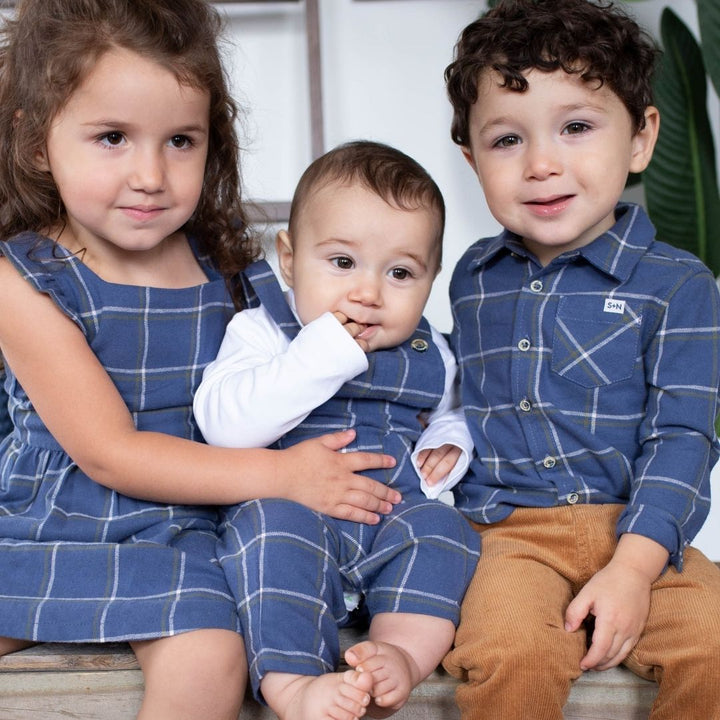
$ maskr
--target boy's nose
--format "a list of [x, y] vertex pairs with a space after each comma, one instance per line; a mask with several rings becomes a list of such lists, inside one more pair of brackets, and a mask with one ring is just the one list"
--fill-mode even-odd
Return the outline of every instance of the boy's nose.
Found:
[[560, 174], [562, 169], [561, 160], [557, 149], [551, 144], [539, 143], [535, 143], [528, 146], [526, 153], [526, 175], [527, 179], [545, 179], [550, 176]]

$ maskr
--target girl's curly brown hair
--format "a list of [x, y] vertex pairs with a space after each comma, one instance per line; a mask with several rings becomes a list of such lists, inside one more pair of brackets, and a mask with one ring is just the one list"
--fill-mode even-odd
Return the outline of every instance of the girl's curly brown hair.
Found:
[[547, 73], [560, 69], [568, 73], [578, 74], [584, 81], [605, 84], [620, 98], [630, 114], [635, 131], [643, 129], [645, 109], [652, 104], [651, 81], [659, 51], [652, 39], [630, 16], [610, 2], [596, 2], [589, 0], [502, 0], [496, 6], [464, 29], [455, 48], [454, 61], [444, 70], [447, 90], [454, 111], [451, 129], [452, 140], [460, 146], [469, 146], [469, 112], [477, 100], [479, 76], [486, 70], [496, 71], [503, 79], [504, 87], [520, 92], [526, 91], [528, 84], [525, 73], [533, 68]]
[[[147, 57], [173, 72], [178, 81], [210, 94], [210, 135], [203, 187], [198, 206], [183, 230], [194, 236], [228, 281], [260, 254], [259, 242], [250, 231], [246, 211], [242, 203], [238, 140], [235, 125], [239, 109], [230, 95], [218, 45], [222, 24], [219, 14], [204, 0], [23, 0], [14, 18], [6, 21], [0, 35], [0, 240], [28, 229], [39, 232], [63, 223], [64, 207], [51, 175], [37, 168], [36, 159], [42, 152], [52, 121], [100, 57], [111, 48], [123, 48]], [[242, 306], [239, 288], [232, 291], [237, 307]]]

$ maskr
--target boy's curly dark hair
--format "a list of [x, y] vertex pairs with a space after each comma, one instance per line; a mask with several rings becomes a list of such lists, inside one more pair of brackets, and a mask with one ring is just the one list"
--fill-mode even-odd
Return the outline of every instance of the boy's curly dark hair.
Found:
[[[216, 266], [228, 280], [259, 255], [259, 243], [249, 230], [246, 211], [242, 203], [238, 140], [235, 125], [239, 110], [230, 95], [218, 45], [222, 24], [219, 14], [204, 0], [22, 0], [15, 18], [6, 21], [0, 33], [0, 240], [25, 230], [43, 231], [63, 224], [64, 207], [51, 175], [37, 168], [36, 159], [43, 150], [51, 123], [100, 57], [111, 48], [127, 49], [155, 61], [175, 74], [178, 81], [210, 94], [209, 145], [202, 192], [197, 208], [184, 229], [197, 238]], [[233, 293], [239, 308], [241, 304], [239, 291]]]
[[496, 6], [464, 29], [455, 48], [454, 60], [445, 70], [447, 91], [454, 110], [451, 131], [452, 140], [459, 145], [468, 147], [470, 143], [468, 124], [470, 109], [477, 100], [479, 77], [484, 70], [493, 70], [500, 74], [507, 88], [521, 93], [529, 86], [524, 74], [533, 68], [548, 73], [560, 69], [568, 73], [578, 74], [584, 81], [605, 84], [619, 97], [629, 112], [636, 132], [644, 127], [644, 112], [652, 102], [651, 81], [659, 51], [651, 37], [627, 14], [611, 2], [594, 2], [590, 0], [502, 0]]

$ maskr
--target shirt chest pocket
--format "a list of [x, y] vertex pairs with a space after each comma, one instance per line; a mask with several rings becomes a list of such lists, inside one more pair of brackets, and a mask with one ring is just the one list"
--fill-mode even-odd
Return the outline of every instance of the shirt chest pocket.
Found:
[[557, 310], [553, 334], [552, 369], [556, 374], [581, 386], [589, 388], [607, 385], [628, 379], [632, 374], [638, 358], [640, 339], [641, 316], [634, 312], [628, 301], [597, 296], [570, 296], [561, 298]]

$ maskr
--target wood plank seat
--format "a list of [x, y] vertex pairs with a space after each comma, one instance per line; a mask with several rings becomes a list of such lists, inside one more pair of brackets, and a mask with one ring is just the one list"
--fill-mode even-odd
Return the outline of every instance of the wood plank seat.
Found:
[[[132, 652], [127, 644], [107, 644], [103, 645], [43, 644], [0, 658], [0, 720], [132, 720], [138, 711], [143, 689], [142, 675]], [[600, 673], [587, 673], [575, 683], [565, 710], [565, 720], [647, 720], [649, 709], [656, 694], [656, 685], [637, 677], [622, 667]], [[399, 720], [460, 720], [454, 701], [455, 680], [440, 669], [415, 690], [409, 702], [395, 717]], [[249, 699], [241, 713], [240, 720], [271, 720], [276, 716], [272, 712]], [[358, 641], [359, 634], [345, 629], [342, 633], [342, 646], [346, 647]]]

